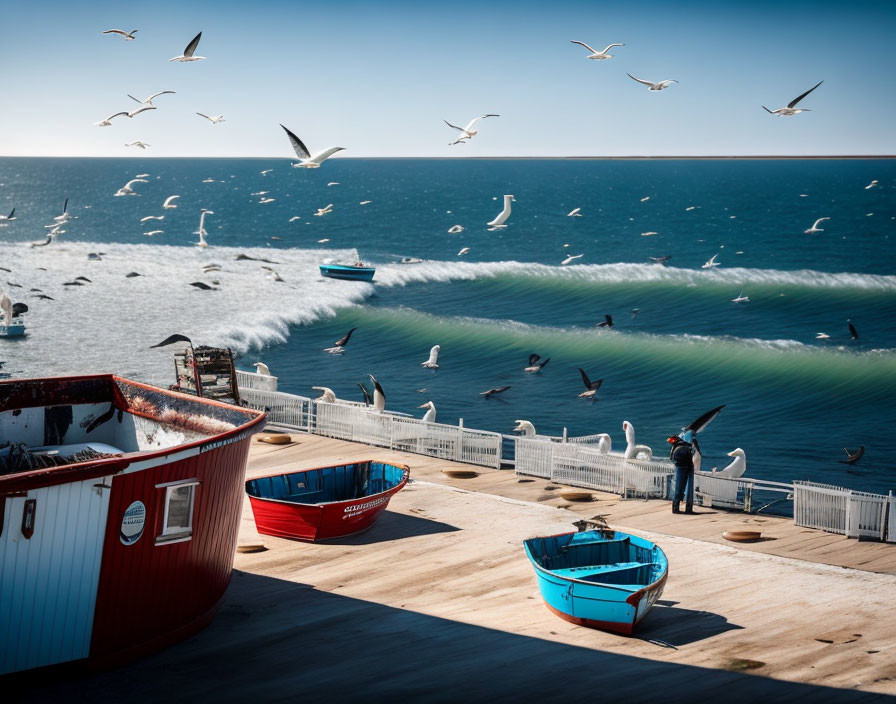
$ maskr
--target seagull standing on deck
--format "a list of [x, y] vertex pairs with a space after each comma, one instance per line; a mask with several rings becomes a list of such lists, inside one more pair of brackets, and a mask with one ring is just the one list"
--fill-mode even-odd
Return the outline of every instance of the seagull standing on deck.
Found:
[[805, 234], [813, 234], [824, 231], [823, 228], [819, 228], [818, 226], [821, 222], [826, 221], [832, 219], [829, 217], [823, 217], [816, 220], [810, 228], [804, 231]]
[[175, 61], [180, 62], [191, 62], [205, 59], [207, 57], [199, 56], [193, 56], [202, 35], [201, 30], [190, 42], [185, 49], [182, 55], [171, 58], [169, 62]]
[[448, 126], [459, 131], [458, 138], [453, 142], [448, 144], [449, 146], [464, 142], [465, 142], [478, 134], [478, 130], [474, 130], [473, 127], [478, 120], [490, 117], [498, 117], [501, 115], [493, 114], [486, 114], [473, 119], [464, 127], [460, 127], [444, 121]]
[[332, 147], [322, 151], [312, 156], [307, 148], [301, 140], [292, 132], [287, 128], [281, 124], [281, 128], [285, 131], [294, 150], [301, 162], [291, 164], [296, 168], [319, 168], [324, 161], [337, 152], [345, 149], [342, 147]]
[[602, 51], [598, 51], [583, 42], [575, 40], [570, 40], [572, 43], [577, 44], [585, 48], [592, 53], [586, 58], [593, 60], [603, 60], [613, 58], [613, 55], [607, 53], [611, 48], [619, 46], [626, 46], [622, 43], [614, 43], [609, 45]]
[[822, 81], [820, 82], [790, 102], [787, 106], [773, 110], [768, 109], [766, 106], [762, 106], [768, 113], [778, 116], [792, 116], [805, 111], [811, 111], [808, 109], [802, 108], [795, 108], [796, 104], [821, 85]]
[[635, 77], [627, 73], [628, 76], [634, 80], [644, 85], [648, 86], [648, 90], [653, 91], [660, 91], [666, 88], [673, 83], [678, 83], [678, 80], [670, 79], [664, 80], [656, 83]]

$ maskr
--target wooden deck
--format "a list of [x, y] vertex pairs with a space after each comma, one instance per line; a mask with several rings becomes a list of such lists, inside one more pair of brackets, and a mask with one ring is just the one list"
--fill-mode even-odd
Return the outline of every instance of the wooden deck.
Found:
[[[668, 502], [631, 500], [603, 494], [587, 504], [565, 502], [544, 480], [520, 481], [512, 471], [477, 468], [474, 479], [450, 479], [443, 472], [451, 463], [298, 433], [292, 446], [252, 443], [249, 477], [373, 457], [409, 464], [414, 481], [396, 495], [378, 523], [365, 534], [323, 544], [308, 544], [263, 536], [265, 552], [237, 553], [233, 581], [219, 615], [203, 632], [163, 652], [119, 670], [29, 688], [29, 699], [46, 700], [75, 696], [86, 701], [126, 697], [130, 701], [213, 698], [217, 701], [265, 701], [285, 699], [319, 702], [347, 696], [368, 701], [530, 701], [536, 697], [568, 701], [695, 701], [717, 696], [728, 702], [784, 701], [830, 702], [883, 700], [896, 693], [896, 612], [891, 608], [896, 585], [896, 546], [862, 542], [793, 527], [789, 520], [701, 510], [698, 516], [671, 515]], [[664, 596], [631, 639], [573, 625], [552, 615], [543, 604], [521, 542], [528, 536], [569, 530], [572, 519], [601, 513], [617, 528], [630, 530], [658, 542], [670, 558], [670, 575]], [[748, 525], [772, 539], [750, 545], [724, 542], [721, 531]], [[258, 540], [246, 501], [241, 537], [244, 546]]]

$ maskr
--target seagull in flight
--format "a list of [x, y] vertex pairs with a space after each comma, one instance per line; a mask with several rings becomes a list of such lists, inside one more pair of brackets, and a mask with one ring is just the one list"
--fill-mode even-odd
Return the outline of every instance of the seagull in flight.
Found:
[[810, 228], [804, 231], [805, 234], [813, 234], [824, 231], [823, 228], [818, 227], [819, 223], [832, 219], [829, 217], [823, 217], [816, 220]]
[[214, 214], [213, 211], [203, 208], [201, 212], [198, 230], [192, 234], [199, 234], [199, 241], [194, 245], [198, 247], [205, 248], [208, 246], [206, 239], [207, 233], [204, 227], [204, 219], [207, 214]]
[[580, 217], [582, 216], [580, 212], [581, 211], [581, 207], [576, 207], [578, 208], [575, 208], [566, 215], [569, 217]]
[[334, 342], [332, 347], [325, 348], [325, 351], [331, 354], [342, 354], [345, 352], [345, 348], [349, 341], [353, 333], [358, 328], [353, 326], [345, 335], [335, 342]]
[[110, 29], [102, 32], [102, 34], [116, 34], [122, 36], [126, 41], [130, 41], [135, 39], [134, 34], [139, 30], [135, 29], [128, 32], [118, 29]]
[[163, 220], [165, 216], [164, 215], [154, 216], [150, 215], [152, 216], [146, 216], [140, 219], [140, 222], [147, 222], [150, 220]]
[[316, 213], [313, 214], [316, 216], [322, 216], [331, 213], [333, 210], [333, 204], [331, 203], [323, 208], [319, 208]]
[[202, 35], [201, 31], [190, 42], [185, 49], [182, 55], [171, 58], [169, 62], [175, 61], [182, 62], [190, 62], [204, 59], [207, 57], [199, 56], [193, 56]]
[[820, 82], [790, 102], [787, 106], [773, 110], [771, 110], [764, 106], [762, 106], [768, 113], [780, 116], [792, 116], [805, 111], [810, 111], [807, 109], [795, 108], [795, 105], [818, 87], [820, 86], [823, 81]]
[[569, 264], [575, 260], [580, 258], [584, 256], [584, 254], [580, 254], [578, 255], [571, 255], [567, 257], [561, 262], [561, 267]]
[[667, 261], [671, 259], [671, 255], [663, 255], [665, 256], [652, 257], [654, 256], [648, 257], [653, 261], [664, 266], [665, 266]]
[[174, 195], [167, 197], [162, 206], [165, 209], [173, 209], [178, 207], [176, 203], [175, 205], [172, 200], [179, 198], [179, 195]]
[[607, 53], [611, 48], [619, 46], [626, 46], [622, 43], [614, 43], [609, 45], [602, 51], [598, 51], [583, 42], [575, 40], [569, 40], [573, 43], [581, 46], [592, 52], [587, 58], [594, 60], [603, 60], [613, 58], [613, 55]]
[[637, 78], [627, 73], [628, 76], [634, 80], [644, 85], [648, 86], [648, 90], [655, 91], [660, 91], [668, 87], [672, 83], [678, 83], [678, 80], [670, 79], [664, 80], [656, 83]]
[[749, 296], [744, 296], [742, 290], [739, 295], [730, 301], [736, 303], [741, 303], [750, 302]]
[[166, 94], [175, 94], [175, 91], [166, 90], [164, 91], [158, 92], [150, 96], [143, 100], [140, 100], [133, 96], [129, 94], [126, 95], [136, 102], [140, 103], [142, 105], [146, 105], [154, 107], [152, 101], [152, 100], [161, 95]]
[[113, 118], [120, 116], [125, 116], [129, 118], [132, 118], [141, 113], [150, 110], [154, 110], [157, 108], [153, 106], [142, 106], [130, 112], [123, 111], [116, 113], [95, 124], [101, 127], [110, 126]]
[[225, 121], [223, 115], [210, 116], [197, 112], [196, 114], [208, 120], [213, 124], [217, 124], [217, 123]]
[[596, 394], [604, 379], [600, 379], [592, 382], [589, 378], [586, 372], [582, 368], [578, 368], [584, 384], [587, 390], [578, 395], [579, 398], [586, 398], [595, 399]]
[[294, 150], [301, 162], [291, 164], [296, 168], [319, 168], [324, 161], [337, 152], [345, 149], [342, 147], [332, 147], [322, 151], [312, 156], [307, 148], [301, 140], [292, 132], [287, 128], [281, 124], [282, 129], [285, 131]]
[[136, 183], [148, 183], [148, 180], [144, 179], [135, 178], [128, 182], [115, 193], [115, 197], [126, 196], [131, 196], [138, 194], [132, 189], [132, 185]]
[[818, 339], [825, 340], [830, 339], [830, 335], [826, 333], [822, 332], [817, 332], [816, 335], [816, 339]]
[[470, 249], [469, 247], [464, 247], [458, 252], [457, 256], [462, 256], [468, 253], [469, 253]]
[[438, 358], [440, 350], [440, 345], [434, 345], [430, 351], [429, 358], [425, 361], [420, 364], [427, 368], [435, 369], [439, 368], [438, 362]]
[[448, 126], [459, 131], [458, 139], [454, 142], [450, 143], [449, 146], [463, 142], [470, 139], [478, 133], [478, 130], [474, 130], [473, 127], [478, 120], [490, 117], [498, 117], [501, 115], [493, 114], [486, 114], [473, 119], [464, 127], [460, 127], [444, 121]]
[[878, 179], [877, 181], [876, 179], [871, 181], [868, 185], [864, 187], [866, 191], [878, 185]]
[[3, 216], [5, 215], [0, 215], [0, 220], [5, 221], [11, 221], [16, 219], [15, 214], [15, 208], [14, 206], [9, 214], [10, 215]]
[[710, 269], [714, 267], [720, 266], [720, 263], [715, 261], [719, 253], [717, 253], [711, 257], [708, 261], [701, 266], [701, 268], [706, 269]]
[[506, 385], [498, 387], [489, 389], [479, 394], [487, 398], [500, 394], [510, 389], [512, 385]]
[[547, 365], [550, 360], [550, 356], [542, 362], [539, 354], [529, 354], [528, 365], [523, 371], [530, 372], [540, 372], [543, 367]]
[[151, 145], [143, 142], [139, 140], [137, 140], [130, 143], [126, 143], [124, 146], [128, 147], [133, 146], [138, 147], [144, 150]]
[[457, 234], [463, 232], [465, 228], [458, 224], [452, 226], [448, 229], [448, 233], [451, 234]]

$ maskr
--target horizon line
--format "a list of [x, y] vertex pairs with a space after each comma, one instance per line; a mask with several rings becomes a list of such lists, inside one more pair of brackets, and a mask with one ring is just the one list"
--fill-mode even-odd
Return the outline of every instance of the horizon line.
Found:
[[[408, 156], [342, 156], [330, 160], [384, 159], [483, 160], [668, 160], [734, 160], [738, 159], [755, 160], [846, 159], [896, 159], [896, 154], [838, 154], [792, 155], [757, 154], [755, 155], [628, 155], [616, 156], [604, 155], [500, 156], [436, 156], [430, 155]], [[146, 154], [130, 154], [128, 155], [0, 155], [0, 159], [189, 159], [248, 159], [296, 161], [292, 158], [277, 156], [196, 156], [192, 155], [180, 156], [157, 156]]]

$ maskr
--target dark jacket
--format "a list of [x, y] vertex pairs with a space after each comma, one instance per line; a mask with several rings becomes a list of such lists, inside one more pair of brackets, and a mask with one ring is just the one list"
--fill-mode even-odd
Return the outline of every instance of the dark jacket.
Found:
[[693, 453], [693, 448], [691, 444], [682, 441], [674, 444], [670, 452], [670, 458], [678, 469], [693, 470], [694, 468], [692, 453]]

